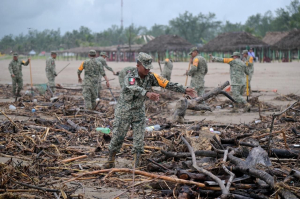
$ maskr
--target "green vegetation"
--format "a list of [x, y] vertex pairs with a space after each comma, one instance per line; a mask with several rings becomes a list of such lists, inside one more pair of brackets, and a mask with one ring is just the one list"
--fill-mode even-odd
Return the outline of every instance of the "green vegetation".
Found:
[[294, 29], [300, 29], [300, 4], [299, 0], [294, 0], [285, 8], [280, 8], [276, 10], [274, 15], [270, 10], [263, 14], [250, 15], [245, 24], [237, 23], [232, 23], [228, 21], [224, 23], [217, 21], [215, 13], [193, 15], [187, 11], [176, 18], [169, 21], [169, 25], [161, 25], [155, 24], [148, 31], [147, 27], [130, 25], [129, 27], [124, 28], [114, 25], [106, 30], [94, 33], [88, 28], [83, 26], [76, 30], [61, 35], [60, 30], [45, 30], [40, 32], [36, 30], [31, 30], [25, 35], [21, 34], [17, 36], [9, 35], [4, 36], [0, 42], [0, 53], [8, 53], [12, 50], [22, 53], [26, 53], [33, 49], [38, 53], [42, 51], [48, 51], [62, 49], [66, 49], [83, 46], [106, 46], [124, 44], [142, 44], [144, 41], [135, 36], [143, 34], [156, 37], [163, 34], [177, 34], [193, 44], [205, 44], [219, 33], [226, 32], [246, 31], [260, 38], [264, 37], [267, 31], [288, 31]]

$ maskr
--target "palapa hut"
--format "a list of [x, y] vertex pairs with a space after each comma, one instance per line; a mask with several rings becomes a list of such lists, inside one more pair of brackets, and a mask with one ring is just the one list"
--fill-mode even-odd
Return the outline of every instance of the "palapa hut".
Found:
[[283, 38], [289, 34], [289, 32], [287, 31], [276, 31], [274, 32], [267, 32], [265, 36], [265, 37], [261, 40], [269, 45], [270, 45], [267, 55], [270, 57], [272, 57], [272, 60], [275, 61], [276, 59], [281, 60], [282, 53], [276, 49], [274, 45], [278, 42]]
[[253, 48], [256, 56], [257, 57], [263, 58], [264, 56], [264, 51], [268, 48], [266, 47], [270, 46], [261, 40], [246, 32], [227, 32], [229, 33], [224, 33], [220, 34], [215, 38], [210, 41], [201, 48], [201, 51], [214, 54], [218, 54], [218, 56], [222, 56], [224, 57], [228, 56], [234, 52], [234, 51], [238, 51], [240, 52], [245, 49]]
[[292, 30], [294, 31], [290, 31], [285, 37], [284, 36], [281, 40], [274, 44], [274, 50], [276, 50], [279, 54], [279, 59], [280, 61], [282, 57], [282, 61], [292, 61], [292, 59], [300, 59], [300, 30]]
[[287, 36], [290, 33], [287, 31], [282, 31], [284, 32], [278, 31], [274, 32], [267, 32], [265, 36], [262, 40], [262, 41], [271, 46], [272, 46], [276, 43], [280, 41], [283, 37]]
[[165, 58], [170, 58], [174, 60], [172, 61], [183, 61], [187, 59], [187, 54], [189, 51], [193, 46], [193, 45], [184, 39], [176, 35], [162, 35], [158, 37], [157, 37], [141, 47], [138, 52], [143, 52], [151, 54], [155, 59], [156, 60], [160, 59], [161, 60]]
[[[137, 54], [139, 48], [140, 49], [142, 45], [135, 45], [135, 44], [130, 46], [128, 45], [118, 45], [102, 47], [81, 47], [73, 48], [65, 50], [58, 51], [58, 55], [62, 56], [66, 53], [74, 53], [75, 55], [76, 60], [81, 59], [86, 59], [90, 50], [97, 50], [95, 51], [99, 53], [102, 52], [106, 52], [108, 56], [107, 60], [112, 61], [134, 61]], [[62, 57], [65, 59], [69, 59], [71, 57]]]

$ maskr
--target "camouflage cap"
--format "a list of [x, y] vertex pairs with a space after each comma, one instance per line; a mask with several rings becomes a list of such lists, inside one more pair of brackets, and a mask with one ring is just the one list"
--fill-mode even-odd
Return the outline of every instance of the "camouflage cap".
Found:
[[18, 53], [13, 53], [13, 56], [18, 56]]
[[101, 51], [100, 56], [104, 56], [108, 57], [108, 56], [106, 52], [102, 52]]
[[57, 52], [55, 51], [51, 51], [51, 56], [53, 54], [57, 54]]
[[96, 51], [94, 50], [90, 50], [89, 53], [89, 55], [96, 56]]
[[189, 55], [191, 55], [193, 51], [197, 51], [198, 53], [198, 51], [197, 47], [194, 47], [190, 49]]
[[248, 50], [244, 50], [243, 49], [242, 54], [248, 54]]
[[138, 56], [137, 60], [142, 63], [143, 66], [147, 69], [153, 69], [152, 62], [152, 57], [148, 54], [141, 52], [138, 54]]
[[240, 53], [238, 52], [234, 52], [231, 56], [231, 57], [236, 56], [240, 56]]

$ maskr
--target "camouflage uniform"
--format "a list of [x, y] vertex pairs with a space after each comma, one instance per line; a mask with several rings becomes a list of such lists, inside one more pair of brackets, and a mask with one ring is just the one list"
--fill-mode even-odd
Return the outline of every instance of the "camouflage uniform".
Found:
[[[22, 65], [27, 66], [29, 64], [29, 60], [26, 61], [26, 62], [19, 60], [12, 60], [10, 63], [8, 68], [11, 75], [15, 75], [15, 77], [12, 77], [12, 91], [14, 95], [19, 94], [23, 87], [23, 80], [22, 75], [23, 77], [22, 70]], [[18, 56], [19, 55], [15, 53], [14, 56]], [[18, 89], [17, 87], [18, 85]], [[17, 90], [17, 94], [16, 92]]]
[[[55, 87], [55, 78], [57, 75], [55, 67], [56, 67], [55, 60], [53, 57], [49, 57], [46, 61], [46, 69], [45, 67], [46, 75], [48, 80], [48, 84], [52, 91], [53, 92], [55, 92], [56, 88]], [[55, 52], [50, 53], [52, 54]]]
[[238, 58], [236, 59], [230, 58], [226, 58], [212, 57], [212, 60], [215, 61], [224, 63], [228, 63], [230, 66], [230, 70], [231, 86], [233, 95], [233, 99], [238, 103], [241, 104], [245, 104], [247, 103], [245, 99], [242, 96], [245, 90], [245, 74], [247, 75], [250, 73], [249, 72], [245, 64], [242, 60]]
[[167, 59], [164, 60], [166, 61], [161, 62], [161, 64], [165, 64], [164, 65], [162, 73], [162, 77], [166, 78], [169, 82], [171, 78], [172, 68], [173, 70], [173, 64], [171, 60]]
[[[131, 125], [133, 130], [133, 146], [132, 153], [143, 153], [144, 149], [143, 144], [145, 129], [145, 106], [144, 102], [146, 99], [146, 93], [151, 90], [151, 86], [159, 86], [163, 88], [171, 90], [176, 92], [185, 93], [185, 87], [179, 84], [170, 82], [162, 77], [154, 73], [149, 73], [144, 79], [140, 78], [136, 67], [127, 67], [120, 72], [120, 74], [125, 74], [124, 81], [121, 85], [122, 89], [115, 112], [115, 117], [113, 125], [113, 136], [109, 145], [109, 149], [110, 153], [115, 153], [119, 151], [122, 146], [125, 137]], [[143, 60], [151, 61], [146, 64], [142, 65], [147, 69], [153, 68], [151, 63], [152, 59], [150, 55], [143, 53], [139, 53], [138, 60], [143, 63]]]
[[124, 68], [120, 71], [120, 72], [118, 76], [119, 80], [119, 83], [122, 90], [125, 86], [124, 81], [124, 79], [125, 77], [130, 70], [131, 69], [136, 67], [133, 67], [129, 66]]
[[[108, 70], [114, 73], [113, 69], [107, 65], [107, 63], [105, 59], [105, 58], [102, 57], [102, 55], [103, 55], [107, 56], [105, 52], [102, 52], [99, 57], [96, 58], [97, 61], [101, 63], [102, 67], [104, 67]], [[102, 82], [102, 76], [103, 75], [99, 74], [98, 85], [97, 93], [101, 91], [100, 90], [102, 89], [101, 80]], [[99, 96], [98, 93], [97, 96]]]
[[[253, 57], [248, 55], [248, 56], [247, 57], [243, 57], [242, 61], [245, 63], [249, 71], [248, 80], [249, 92], [250, 94], [252, 90], [251, 89], [251, 81], [254, 71], [254, 66]], [[248, 51], [246, 50], [242, 52], [244, 53], [242, 54], [246, 53], [248, 54]]]
[[[99, 75], [100, 73], [102, 76], [106, 76], [105, 72], [100, 62], [96, 61], [96, 59], [92, 57], [83, 62], [82, 63], [78, 69], [78, 75], [80, 75], [84, 69], [85, 71], [84, 78], [83, 91], [83, 95], [85, 102], [85, 108], [88, 109], [93, 109], [96, 105], [97, 92]], [[90, 51], [90, 55], [93, 55], [97, 53], [94, 51]]]
[[191, 81], [190, 86], [195, 88], [196, 91], [198, 96], [203, 96], [204, 92], [204, 85], [205, 83], [204, 78], [208, 71], [206, 60], [202, 56], [198, 55], [193, 58], [193, 63], [190, 70], [189, 69], [188, 75], [191, 76]]

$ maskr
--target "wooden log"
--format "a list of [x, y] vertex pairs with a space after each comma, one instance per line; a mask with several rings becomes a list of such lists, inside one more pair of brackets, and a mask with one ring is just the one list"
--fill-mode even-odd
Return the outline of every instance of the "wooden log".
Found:
[[173, 178], [168, 176], [159, 175], [142, 171], [138, 170], [129, 169], [125, 168], [113, 168], [113, 169], [95, 170], [97, 171], [88, 172], [81, 174], [73, 174], [73, 176], [77, 176], [76, 177], [69, 180], [65, 182], [65, 183], [76, 180], [78, 178], [88, 175], [94, 175], [102, 173], [113, 173], [117, 172], [128, 173], [135, 173], [135, 175], [141, 175], [152, 178], [159, 179], [171, 182], [182, 184], [186, 184], [195, 185], [198, 187], [204, 188], [205, 186], [205, 184], [192, 181], [185, 180]]
[[270, 152], [271, 150], [271, 154], [268, 155], [272, 157], [285, 158], [297, 158], [299, 153], [299, 151], [295, 151], [282, 149], [271, 149]]
[[[271, 175], [264, 171], [255, 169], [246, 165], [245, 162], [240, 159], [236, 157], [231, 154], [228, 154], [228, 159], [235, 164], [240, 171], [245, 174], [259, 178], [262, 180], [264, 180], [274, 191], [275, 189], [275, 181], [273, 177]], [[278, 192], [282, 198], [287, 199], [297, 199], [297, 198], [292, 192], [288, 190], [283, 188], [284, 189], [279, 189]]]
[[217, 95], [227, 86], [229, 85], [229, 81], [227, 81], [219, 87], [216, 88], [207, 93], [202, 97], [198, 97], [194, 99], [190, 100], [183, 98], [178, 101], [177, 101], [176, 105], [175, 110], [172, 116], [172, 120], [175, 122], [179, 122], [183, 123], [184, 122], [184, 118], [186, 111], [188, 108], [189, 107], [195, 110], [208, 110], [207, 107], [203, 106], [199, 106], [199, 103], [201, 103], [208, 99]]
[[185, 170], [178, 170], [176, 174], [176, 175], [179, 179], [190, 180], [190, 179], [203, 181], [210, 180], [210, 178], [209, 178], [204, 174], [192, 173]]

